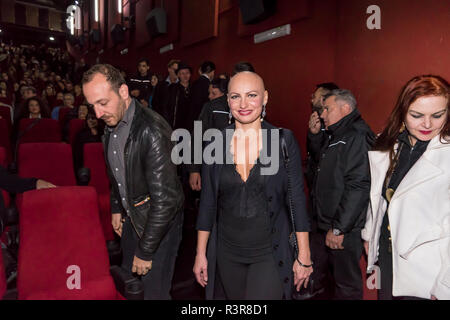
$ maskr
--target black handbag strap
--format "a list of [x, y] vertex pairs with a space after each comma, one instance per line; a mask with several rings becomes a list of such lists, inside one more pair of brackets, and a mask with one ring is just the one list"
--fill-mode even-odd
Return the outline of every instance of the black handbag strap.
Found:
[[282, 153], [284, 165], [287, 173], [287, 178], [288, 200], [288, 205], [290, 214], [290, 218], [292, 227], [292, 232], [290, 238], [291, 243], [295, 249], [296, 255], [298, 255], [299, 251], [298, 246], [297, 239], [295, 231], [296, 230], [295, 225], [295, 220], [294, 218], [293, 207], [292, 190], [291, 185], [290, 168], [289, 164], [290, 162], [288, 150], [286, 142], [284, 135], [284, 131], [283, 128], [279, 128], [279, 133]]

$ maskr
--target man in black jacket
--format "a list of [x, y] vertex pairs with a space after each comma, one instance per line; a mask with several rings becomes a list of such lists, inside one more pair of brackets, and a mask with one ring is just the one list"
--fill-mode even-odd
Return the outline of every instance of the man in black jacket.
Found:
[[112, 222], [115, 232], [120, 236], [123, 254], [122, 268], [142, 276], [145, 299], [170, 299], [170, 290], [176, 256], [181, 239], [182, 227], [182, 213], [183, 195], [182, 188], [177, 176], [176, 167], [171, 160], [171, 152], [173, 145], [171, 138], [171, 128], [159, 114], [150, 109], [142, 107], [138, 101], [130, 97], [125, 80], [118, 70], [110, 65], [95, 65], [83, 75], [83, 91], [88, 102], [94, 106], [97, 118], [104, 120], [107, 126], [103, 140], [107, 167], [112, 186], [111, 198]]
[[181, 128], [191, 131], [193, 126], [193, 122], [195, 119], [191, 118], [191, 87], [190, 80], [192, 71], [190, 66], [181, 62], [179, 65], [176, 73], [180, 82], [174, 83], [168, 86], [169, 96], [166, 110], [161, 113], [173, 130]]
[[196, 120], [199, 116], [202, 109], [205, 103], [209, 101], [208, 94], [209, 96], [209, 86], [211, 81], [214, 77], [216, 67], [214, 63], [210, 61], [204, 61], [199, 69], [200, 77], [192, 84], [191, 97], [191, 109], [190, 107], [191, 114], [190, 118]]
[[324, 122], [326, 131], [322, 131], [319, 116], [311, 117], [308, 138], [310, 142], [310, 150], [313, 159], [319, 159], [317, 166], [317, 172], [313, 186], [313, 209], [317, 217], [317, 223], [319, 231], [323, 236], [323, 255], [327, 255], [328, 264], [315, 267], [315, 272], [325, 272], [327, 267], [331, 265], [335, 284], [335, 290], [334, 295], [336, 299], [362, 299], [362, 279], [359, 264], [362, 253], [362, 245], [360, 232], [365, 222], [365, 215], [369, 199], [370, 183], [370, 176], [368, 158], [368, 152], [374, 139], [374, 135], [356, 108], [356, 101], [352, 93], [347, 90], [335, 89], [325, 96], [323, 112], [320, 116]]
[[[226, 95], [229, 81], [228, 79], [224, 79], [214, 78], [209, 87], [209, 95], [210, 101], [204, 104], [203, 108], [198, 119], [202, 125], [202, 138], [204, 133], [211, 128], [217, 129], [221, 131], [231, 124], [231, 119], [229, 119], [229, 108]], [[188, 166], [189, 176], [189, 184], [192, 190], [199, 191], [201, 190], [201, 164], [194, 164]], [[194, 159], [193, 155], [192, 159]]]
[[143, 58], [138, 61], [138, 67], [137, 65], [138, 73], [129, 79], [128, 84], [131, 96], [137, 99], [143, 106], [148, 107], [148, 103], [150, 95], [151, 89], [151, 75], [149, 71], [150, 67], [149, 66], [149, 60], [144, 58]]

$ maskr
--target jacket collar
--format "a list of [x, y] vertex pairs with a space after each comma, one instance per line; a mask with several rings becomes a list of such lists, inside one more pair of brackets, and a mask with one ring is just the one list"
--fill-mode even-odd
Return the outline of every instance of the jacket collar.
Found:
[[[425, 152], [417, 162], [403, 179], [397, 189], [391, 201], [417, 185], [442, 174], [442, 169], [436, 166], [433, 162], [432, 154], [429, 152], [435, 150], [442, 148], [450, 148], [450, 143], [442, 143], [439, 134], [430, 141]], [[381, 194], [381, 192], [385, 176], [389, 166], [389, 152], [381, 151], [369, 151], [369, 158], [372, 181], [371, 195]]]
[[336, 123], [328, 127], [327, 131], [334, 135], [338, 135], [345, 131], [350, 125], [361, 118], [360, 112], [356, 109], [355, 108], [352, 112], [340, 120]]
[[[134, 104], [134, 112], [130, 129], [130, 135], [133, 133], [133, 129], [137, 128], [136, 127], [136, 122], [143, 118], [142, 115], [144, 111], [142, 106], [139, 101], [133, 98], [132, 99], [130, 106], [126, 111], [130, 110], [132, 104]], [[109, 137], [109, 136], [112, 131], [108, 126], [105, 126], [104, 133], [103, 137], [106, 148], [108, 147]], [[130, 117], [126, 121], [130, 121], [131, 116], [131, 112], [129, 113]], [[126, 116], [125, 114], [124, 119]]]

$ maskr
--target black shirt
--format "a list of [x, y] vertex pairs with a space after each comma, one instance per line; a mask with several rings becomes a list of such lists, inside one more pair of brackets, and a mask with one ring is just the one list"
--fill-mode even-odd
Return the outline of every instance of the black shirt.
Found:
[[249, 258], [262, 256], [271, 252], [271, 245], [270, 224], [268, 214], [268, 202], [265, 195], [265, 186], [264, 177], [261, 173], [259, 160], [252, 168], [246, 182], [243, 181], [234, 164], [225, 164], [222, 170], [219, 184], [218, 207], [219, 218], [218, 225], [218, 230], [219, 242], [226, 250], [234, 255]]

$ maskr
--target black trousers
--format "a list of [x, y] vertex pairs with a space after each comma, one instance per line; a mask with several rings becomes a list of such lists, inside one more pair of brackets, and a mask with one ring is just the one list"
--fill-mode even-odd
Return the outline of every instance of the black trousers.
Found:
[[283, 290], [279, 274], [272, 253], [267, 254], [258, 258], [254, 258], [252, 262], [248, 263], [244, 260], [231, 254], [225, 250], [219, 248], [217, 252], [217, 268], [227, 299], [234, 300], [281, 300], [283, 297]]
[[[179, 246], [182, 236], [182, 226], [183, 216], [180, 212], [176, 218], [177, 219], [161, 242], [159, 247], [153, 257], [152, 264], [152, 268], [146, 275], [142, 276], [134, 275], [140, 278], [144, 286], [144, 300], [171, 300], [170, 292], [175, 264]], [[131, 273], [132, 265], [139, 239], [138, 235], [132, 225], [129, 217], [126, 217], [123, 227], [121, 242], [123, 255], [122, 268]]]
[[363, 250], [363, 246], [361, 237], [360, 230], [356, 230], [345, 234], [343, 244], [344, 249], [338, 250], [328, 248], [325, 241], [327, 232], [319, 230], [311, 234], [311, 251], [314, 264], [314, 271], [312, 276], [317, 285], [320, 283], [324, 284], [329, 272], [330, 272], [334, 280], [334, 299], [341, 300], [361, 300], [363, 297], [363, 284], [361, 270], [359, 265]]

